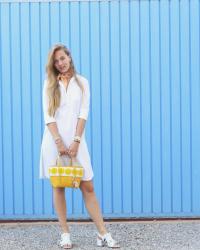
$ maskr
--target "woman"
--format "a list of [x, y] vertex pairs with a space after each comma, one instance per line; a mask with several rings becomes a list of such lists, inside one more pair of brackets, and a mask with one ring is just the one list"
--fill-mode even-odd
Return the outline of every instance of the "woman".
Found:
[[[76, 158], [79, 163], [84, 167], [84, 175], [80, 185], [86, 207], [98, 230], [97, 241], [97, 246], [103, 246], [105, 245], [111, 248], [117, 248], [119, 245], [106, 230], [98, 202], [94, 190], [93, 181], [92, 183], [93, 173], [90, 158], [85, 138], [84, 128], [88, 116], [90, 97], [89, 85], [87, 79], [76, 73], [71, 55], [68, 49], [63, 44], [58, 44], [51, 49], [48, 56], [48, 61], [46, 67], [47, 78], [45, 81], [43, 91], [43, 106], [45, 125], [45, 129], [41, 146], [40, 167], [40, 178], [49, 178], [48, 167], [55, 164], [58, 153], [62, 156], [63, 160], [67, 156], [71, 158]], [[59, 222], [62, 230], [60, 245], [66, 249], [72, 248], [72, 244], [70, 237], [69, 229], [66, 220], [66, 211], [65, 188], [53, 188], [53, 201], [58, 217]]]

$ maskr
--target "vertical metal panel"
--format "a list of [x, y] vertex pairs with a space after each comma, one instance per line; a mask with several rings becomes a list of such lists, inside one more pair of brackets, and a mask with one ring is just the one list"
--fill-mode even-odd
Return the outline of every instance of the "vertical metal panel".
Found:
[[[39, 155], [44, 126], [42, 110], [42, 90], [48, 51], [53, 44], [61, 42], [67, 45], [71, 51], [78, 72], [88, 78], [90, 83], [91, 97], [90, 115], [87, 122], [86, 132], [88, 144], [95, 176], [94, 181], [96, 193], [105, 217], [129, 217], [200, 216], [200, 199], [199, 195], [200, 183], [199, 159], [200, 143], [200, 85], [200, 61], [199, 36], [200, 5], [199, 0], [149, 1], [134, 1], [23, 1], [0, 1], [0, 111], [0, 139], [0, 218], [55, 218], [56, 214], [53, 205], [52, 189], [48, 180], [39, 180]], [[88, 217], [80, 191], [67, 190], [66, 194], [68, 217], [73, 218]]]
[[[170, 64], [171, 98], [171, 151], [171, 171], [172, 184], [171, 188], [172, 198], [171, 196], [172, 204], [172, 211], [181, 212], [181, 169], [180, 158], [181, 160], [180, 149], [181, 149], [180, 142], [181, 135], [180, 130], [181, 119], [180, 118], [180, 72], [180, 67], [179, 60], [180, 56], [179, 45], [179, 2], [172, 2], [170, 6], [170, 30], [171, 28], [170, 37]], [[176, 184], [179, 183], [179, 185]]]
[[147, 213], [151, 212], [151, 158], [150, 151], [151, 143], [150, 126], [151, 121], [150, 112], [151, 107], [150, 96], [149, 97], [150, 91], [150, 86], [151, 82], [150, 82], [149, 59], [149, 53], [150, 49], [149, 44], [149, 2], [145, 1], [141, 1], [139, 8], [139, 25], [140, 31], [139, 35], [140, 43], [140, 93], [141, 115], [140, 119], [141, 133], [141, 161], [142, 183], [142, 212]]
[[191, 110], [190, 99], [190, 55], [189, 26], [189, 2], [184, 3], [186, 4], [181, 3], [180, 23], [181, 29], [181, 84], [182, 118], [182, 174], [182, 178], [183, 184], [182, 188], [183, 202], [183, 211], [188, 213], [191, 209], [192, 198], [191, 195], [191, 168], [192, 170], [191, 161], [191, 125], [190, 114]]
[[162, 209], [162, 185], [161, 178], [162, 174], [161, 163], [161, 107], [161, 83], [160, 78], [161, 80], [160, 67], [160, 38], [159, 33], [160, 35], [160, 5], [156, 2], [153, 1], [150, 6], [150, 51], [151, 65], [150, 70], [151, 90], [150, 88], [151, 94], [150, 93], [151, 103], [151, 153], [152, 175], [152, 210], [156, 213], [161, 213]]
[[[2, 60], [2, 82], [6, 82], [7, 84], [2, 85], [2, 106], [3, 114], [2, 118], [3, 130], [3, 156], [2, 154], [3, 162], [3, 172], [4, 176], [3, 177], [4, 193], [3, 208], [3, 212], [9, 214], [14, 214], [14, 198], [13, 177], [14, 179], [13, 172], [13, 133], [12, 128], [13, 130], [12, 115], [12, 86], [11, 81], [12, 73], [11, 75], [12, 70], [12, 66], [8, 67], [6, 65], [12, 65], [11, 60], [11, 54], [10, 19], [10, 4], [6, 4], [2, 6], [1, 10], [4, 15], [1, 14], [2, 21], [1, 22], [2, 27], [1, 28], [3, 34], [1, 43], [3, 50], [1, 48]], [[9, 158], [9, 164], [5, 168], [5, 163]]]
[[122, 209], [122, 178], [121, 174], [122, 164], [122, 160], [121, 147], [122, 149], [121, 140], [121, 92], [120, 69], [119, 71], [120, 65], [120, 25], [120, 7], [118, 3], [112, 3], [112, 6], [110, 8], [110, 19], [112, 20], [110, 24], [110, 40], [111, 66], [110, 64], [111, 83], [110, 81], [111, 87], [110, 89], [111, 93], [111, 120], [112, 128], [110, 132], [112, 162], [112, 195], [113, 213], [117, 214], [121, 213]]
[[[0, 84], [0, 136], [1, 140], [0, 147], [0, 173], [1, 171], [0, 178], [0, 207], [1, 215], [4, 211], [4, 206], [3, 208], [4, 200], [4, 185], [3, 178], [4, 174], [3, 167], [3, 143], [2, 145], [3, 137], [3, 124], [2, 117], [3, 119], [3, 114], [2, 109], [3, 111], [2, 103], [3, 105], [2, 96], [2, 84]], [[0, 57], [0, 83], [2, 83], [2, 57]], [[2, 40], [2, 35], [0, 31], [0, 47], [3, 47], [1, 46]], [[1, 5], [0, 7], [0, 28], [1, 26]]]
[[[131, 158], [131, 139], [129, 135], [131, 134], [130, 104], [131, 100], [130, 87], [130, 59], [129, 54], [130, 46], [129, 31], [128, 33], [130, 23], [129, 22], [129, 2], [123, 3], [122, 1], [120, 4], [120, 16], [119, 20], [120, 32], [120, 46], [121, 44], [120, 53], [120, 83], [121, 81], [120, 87], [121, 99], [120, 97], [121, 105], [121, 131], [122, 163], [121, 167], [122, 181], [122, 212], [127, 214], [131, 213], [131, 192], [128, 191], [131, 190], [131, 166], [130, 162]], [[126, 166], [125, 168], [122, 166]]]
[[160, 24], [161, 54], [161, 111], [161, 118], [162, 134], [161, 132], [162, 140], [162, 153], [161, 151], [162, 159], [162, 166], [161, 164], [162, 170], [162, 209], [164, 213], [169, 213], [171, 210], [171, 157], [170, 153], [171, 137], [171, 129], [170, 122], [171, 124], [170, 113], [170, 106], [171, 102], [170, 97], [170, 88], [171, 84], [170, 79], [170, 71], [169, 66], [170, 68], [169, 48], [169, 1], [164, 1], [166, 2], [161, 3], [160, 10]]
[[132, 139], [132, 176], [131, 174], [132, 180], [132, 205], [133, 213], [138, 214], [142, 211], [142, 181], [141, 158], [141, 99], [140, 76], [140, 44], [140, 1], [136, 1], [131, 4], [131, 42], [132, 46], [131, 53], [132, 65], [131, 63], [132, 83], [131, 85], [132, 89], [131, 93], [132, 95], [132, 111], [131, 115], [132, 135], [131, 141]]
[[19, 6], [16, 2], [16, 4], [12, 5], [10, 10], [11, 18], [11, 28], [10, 32], [11, 36], [10, 38], [11, 46], [10, 50], [12, 58], [11, 66], [12, 72], [11, 71], [12, 93], [13, 106], [12, 113], [12, 121], [13, 129], [12, 127], [13, 135], [13, 176], [14, 180], [13, 184], [14, 192], [14, 214], [23, 214], [23, 192], [22, 167], [21, 169], [22, 163], [22, 141], [21, 118], [22, 116], [20, 107], [21, 103], [21, 88], [20, 90], [21, 85], [19, 85], [20, 79], [20, 64], [19, 57], [20, 59], [19, 40], [20, 42], [19, 36], [20, 32], [19, 31]]
[[[111, 156], [112, 158], [111, 149], [111, 136], [109, 132], [111, 129], [111, 118], [110, 120], [111, 113], [110, 96], [111, 92], [110, 87], [110, 31], [110, 18], [109, 20], [110, 12], [110, 2], [105, 4], [100, 4], [99, 9], [99, 19], [100, 33], [99, 40], [100, 46], [99, 45], [100, 54], [100, 80], [101, 110], [101, 129], [102, 143], [101, 147], [102, 159], [102, 184], [103, 202], [102, 206], [105, 213], [112, 213], [112, 168], [107, 166], [112, 166]], [[104, 109], [106, 111], [104, 114]]]
[[191, 109], [192, 125], [191, 133], [192, 141], [192, 149], [191, 153], [192, 161], [192, 191], [193, 189], [192, 196], [192, 212], [198, 212], [200, 205], [199, 192], [200, 188], [200, 184], [199, 180], [200, 178], [199, 163], [199, 131], [200, 125], [199, 106], [200, 102], [199, 98], [200, 88], [199, 84], [200, 82], [200, 74], [199, 69], [200, 61], [200, 50], [199, 46], [200, 42], [200, 32], [199, 22], [199, 14], [200, 6], [198, 0], [190, 3], [190, 61], [191, 79], [190, 77], [191, 83], [191, 101], [192, 111]]

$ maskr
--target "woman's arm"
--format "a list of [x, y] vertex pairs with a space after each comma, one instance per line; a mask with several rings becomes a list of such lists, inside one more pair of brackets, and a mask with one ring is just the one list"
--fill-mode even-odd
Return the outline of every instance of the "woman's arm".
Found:
[[79, 118], [77, 123], [75, 136], [77, 136], [81, 137], [83, 133], [85, 126], [86, 120], [81, 118]]
[[65, 146], [63, 141], [59, 133], [56, 122], [51, 122], [53, 123], [48, 123], [47, 125], [50, 132], [54, 140], [57, 147], [57, 149], [61, 156], [62, 155], [68, 155], [68, 150], [66, 146]]
[[[79, 118], [77, 123], [75, 136], [77, 136], [81, 137], [85, 127], [86, 120], [81, 118]], [[81, 142], [73, 141], [70, 145], [68, 150], [68, 154], [72, 157], [76, 157], [78, 151], [79, 143]]]
[[53, 123], [48, 123], [47, 126], [51, 134], [54, 139], [54, 140], [58, 137], [60, 137], [56, 122], [51, 122]]
[[[89, 84], [87, 80], [85, 78], [84, 83], [84, 91], [83, 93], [81, 105], [76, 128], [75, 136], [77, 136], [81, 137], [83, 133], [85, 126], [86, 121], [88, 117], [90, 101], [90, 93]], [[79, 142], [76, 140], [72, 142], [69, 148], [69, 155], [72, 157], [76, 157], [77, 151], [78, 153]]]

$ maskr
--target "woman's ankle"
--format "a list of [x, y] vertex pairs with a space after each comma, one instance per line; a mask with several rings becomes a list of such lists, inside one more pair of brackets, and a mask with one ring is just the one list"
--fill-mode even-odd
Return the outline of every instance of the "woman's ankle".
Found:
[[61, 229], [62, 231], [62, 233], [70, 233], [69, 230], [69, 228], [67, 227], [65, 227]]
[[100, 229], [102, 230], [98, 230], [98, 233], [102, 236], [106, 234], [107, 233], [108, 233], [106, 229]]

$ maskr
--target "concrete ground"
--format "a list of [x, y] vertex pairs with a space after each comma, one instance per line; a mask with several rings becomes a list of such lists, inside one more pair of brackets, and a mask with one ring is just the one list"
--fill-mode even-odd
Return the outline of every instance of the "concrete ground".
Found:
[[[119, 240], [121, 244], [121, 249], [132, 250], [130, 249], [139, 250], [184, 250], [200, 250], [200, 220], [178, 220], [158, 221], [154, 221], [112, 222], [106, 222], [106, 227], [112, 234], [114, 238]], [[42, 249], [54, 250], [61, 249], [58, 245], [60, 237], [60, 228], [57, 222], [43, 222], [23, 223], [0, 223], [0, 250], [14, 249], [18, 250], [27, 249], [31, 250]], [[74, 249], [93, 250], [101, 248], [95, 246], [96, 242], [96, 229], [93, 223], [89, 222], [69, 222], [69, 225], [71, 233], [71, 237], [74, 244]], [[109, 249], [104, 246], [103, 250]]]

